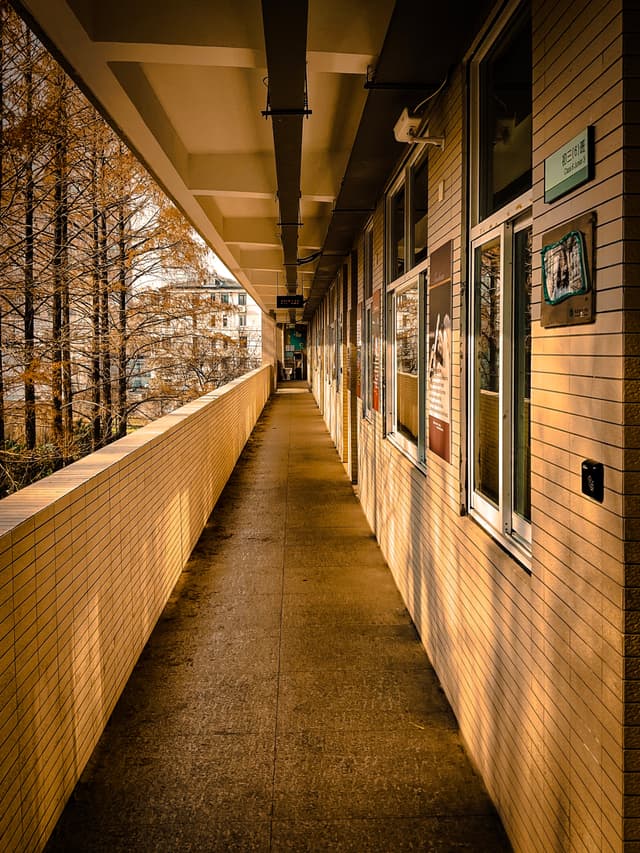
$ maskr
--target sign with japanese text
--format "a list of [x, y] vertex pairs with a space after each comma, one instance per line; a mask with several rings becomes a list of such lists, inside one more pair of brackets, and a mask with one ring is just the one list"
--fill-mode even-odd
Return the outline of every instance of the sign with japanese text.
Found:
[[570, 141], [544, 160], [544, 199], [546, 203], [550, 203], [593, 177], [592, 128], [587, 127]]
[[286, 308], [301, 308], [304, 306], [303, 297], [301, 294], [290, 294], [286, 295], [277, 295], [277, 309]]

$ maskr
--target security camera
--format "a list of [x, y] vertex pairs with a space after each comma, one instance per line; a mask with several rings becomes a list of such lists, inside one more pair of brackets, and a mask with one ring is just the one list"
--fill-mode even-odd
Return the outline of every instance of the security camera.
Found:
[[407, 108], [404, 108], [394, 127], [394, 134], [396, 141], [403, 143], [422, 144], [433, 145], [439, 147], [442, 151], [444, 148], [444, 137], [431, 137], [427, 135], [419, 136], [418, 131], [423, 119], [417, 116], [411, 116]]
[[416, 138], [421, 121], [421, 117], [414, 117], [410, 116], [407, 108], [404, 108], [399, 118], [394, 127], [394, 135], [397, 142], [412, 142]]

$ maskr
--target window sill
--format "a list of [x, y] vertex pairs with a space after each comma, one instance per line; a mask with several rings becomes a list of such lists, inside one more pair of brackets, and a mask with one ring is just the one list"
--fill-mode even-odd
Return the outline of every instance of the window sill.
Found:
[[468, 513], [469, 518], [480, 527], [494, 540], [501, 550], [505, 552], [530, 576], [532, 572], [532, 560], [531, 549], [523, 543], [512, 537], [505, 536], [494, 528], [479, 514], [470, 509]]
[[411, 446], [395, 433], [391, 433], [385, 436], [385, 439], [406, 458], [412, 463], [416, 471], [426, 476], [427, 470], [425, 463], [420, 461], [417, 456], [417, 449]]

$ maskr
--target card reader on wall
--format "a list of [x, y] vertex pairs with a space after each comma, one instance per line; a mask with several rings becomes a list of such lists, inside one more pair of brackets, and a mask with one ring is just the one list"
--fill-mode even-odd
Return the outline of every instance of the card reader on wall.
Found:
[[587, 459], [582, 461], [582, 493], [597, 501], [602, 502], [604, 497], [604, 467], [602, 463]]

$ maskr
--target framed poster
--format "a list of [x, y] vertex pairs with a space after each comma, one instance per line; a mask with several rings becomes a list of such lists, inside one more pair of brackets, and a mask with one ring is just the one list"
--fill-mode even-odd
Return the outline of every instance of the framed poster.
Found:
[[381, 381], [381, 291], [377, 290], [373, 292], [372, 305], [372, 335], [373, 339], [372, 356], [372, 408], [379, 413], [381, 398], [380, 391]]
[[583, 324], [593, 322], [595, 313], [595, 272], [593, 258], [596, 217], [592, 211], [553, 229], [543, 234], [541, 254], [542, 280], [543, 285], [540, 312], [540, 323], [542, 328]]
[[428, 356], [427, 374], [428, 380], [427, 405], [429, 449], [450, 463], [451, 394], [452, 309], [452, 240], [431, 254], [428, 293]]
[[583, 235], [578, 231], [571, 231], [559, 240], [543, 247], [542, 252], [542, 266], [543, 294], [546, 304], [555, 305], [574, 295], [584, 293], [588, 290], [588, 280], [585, 263], [585, 252]]
[[361, 301], [357, 307], [355, 354], [355, 393], [358, 399], [362, 399], [362, 331], [363, 325], [364, 307]]

